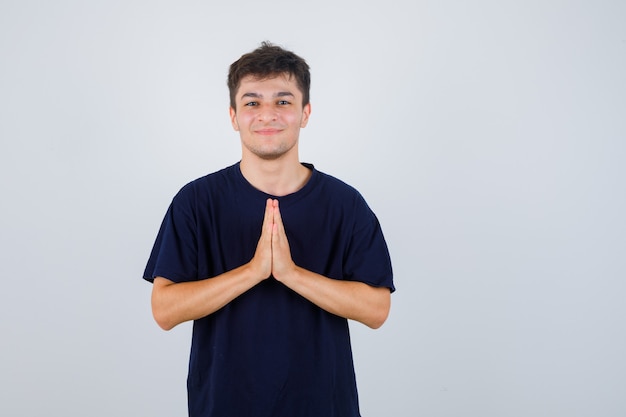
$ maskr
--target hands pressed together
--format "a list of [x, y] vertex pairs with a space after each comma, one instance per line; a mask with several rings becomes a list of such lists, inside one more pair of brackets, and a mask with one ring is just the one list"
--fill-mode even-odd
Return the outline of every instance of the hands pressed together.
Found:
[[268, 199], [266, 203], [265, 211], [261, 235], [254, 256], [249, 265], [261, 280], [266, 279], [272, 276], [279, 281], [286, 279], [290, 273], [295, 271], [297, 267], [292, 259], [289, 245], [281, 215], [278, 200], [272, 199]]

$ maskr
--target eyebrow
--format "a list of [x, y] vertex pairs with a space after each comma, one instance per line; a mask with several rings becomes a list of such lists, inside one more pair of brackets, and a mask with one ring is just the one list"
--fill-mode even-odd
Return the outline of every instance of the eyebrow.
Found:
[[[261, 94], [256, 93], [252, 92], [248, 92], [243, 94], [242, 93], [241, 99], [248, 98], [248, 97], [253, 98], [263, 98], [263, 95]], [[294, 97], [294, 94], [290, 92], [286, 91], [280, 91], [273, 95], [273, 97]]]

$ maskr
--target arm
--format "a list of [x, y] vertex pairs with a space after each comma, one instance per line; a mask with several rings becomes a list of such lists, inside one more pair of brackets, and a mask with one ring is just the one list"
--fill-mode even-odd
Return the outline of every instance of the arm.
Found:
[[381, 327], [388, 316], [390, 308], [390, 290], [385, 287], [374, 287], [361, 282], [335, 280], [298, 267], [292, 260], [289, 245], [278, 206], [278, 202], [274, 200], [273, 205], [274, 209], [272, 233], [272, 270], [273, 276], [284, 284], [321, 308], [329, 312], [346, 318], [355, 320], [375, 329]]
[[295, 266], [292, 270], [281, 275], [281, 279], [276, 278], [287, 286], [321, 308], [336, 315], [361, 322], [371, 328], [376, 329], [382, 326], [388, 316], [390, 308], [390, 290], [385, 287], [373, 287], [361, 282], [335, 280]]
[[213, 278], [190, 282], [176, 283], [162, 277], [155, 277], [152, 292], [152, 310], [155, 320], [162, 329], [169, 330], [183, 322], [204, 317], [218, 310], [249, 289], [270, 276], [271, 270], [271, 237], [273, 209], [270, 201], [267, 202], [261, 235], [253, 259], [246, 264]]

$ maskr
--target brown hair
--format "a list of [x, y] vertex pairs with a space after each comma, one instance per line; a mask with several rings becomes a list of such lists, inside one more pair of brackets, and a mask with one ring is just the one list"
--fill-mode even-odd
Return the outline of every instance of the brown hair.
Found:
[[227, 83], [230, 95], [230, 106], [236, 110], [236, 103], [235, 96], [242, 79], [247, 76], [253, 76], [259, 79], [265, 79], [284, 74], [295, 77], [297, 85], [303, 95], [303, 106], [309, 103], [310, 77], [309, 67], [305, 60], [294, 53], [272, 44], [266, 41], [262, 43], [260, 47], [251, 52], [244, 54], [230, 66], [229, 70]]

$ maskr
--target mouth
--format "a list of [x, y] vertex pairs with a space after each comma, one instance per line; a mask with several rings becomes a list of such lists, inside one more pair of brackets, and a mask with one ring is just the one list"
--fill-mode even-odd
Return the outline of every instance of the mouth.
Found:
[[282, 129], [272, 128], [265, 128], [261, 129], [255, 130], [255, 133], [260, 135], [267, 136], [274, 135], [280, 132], [281, 130]]

